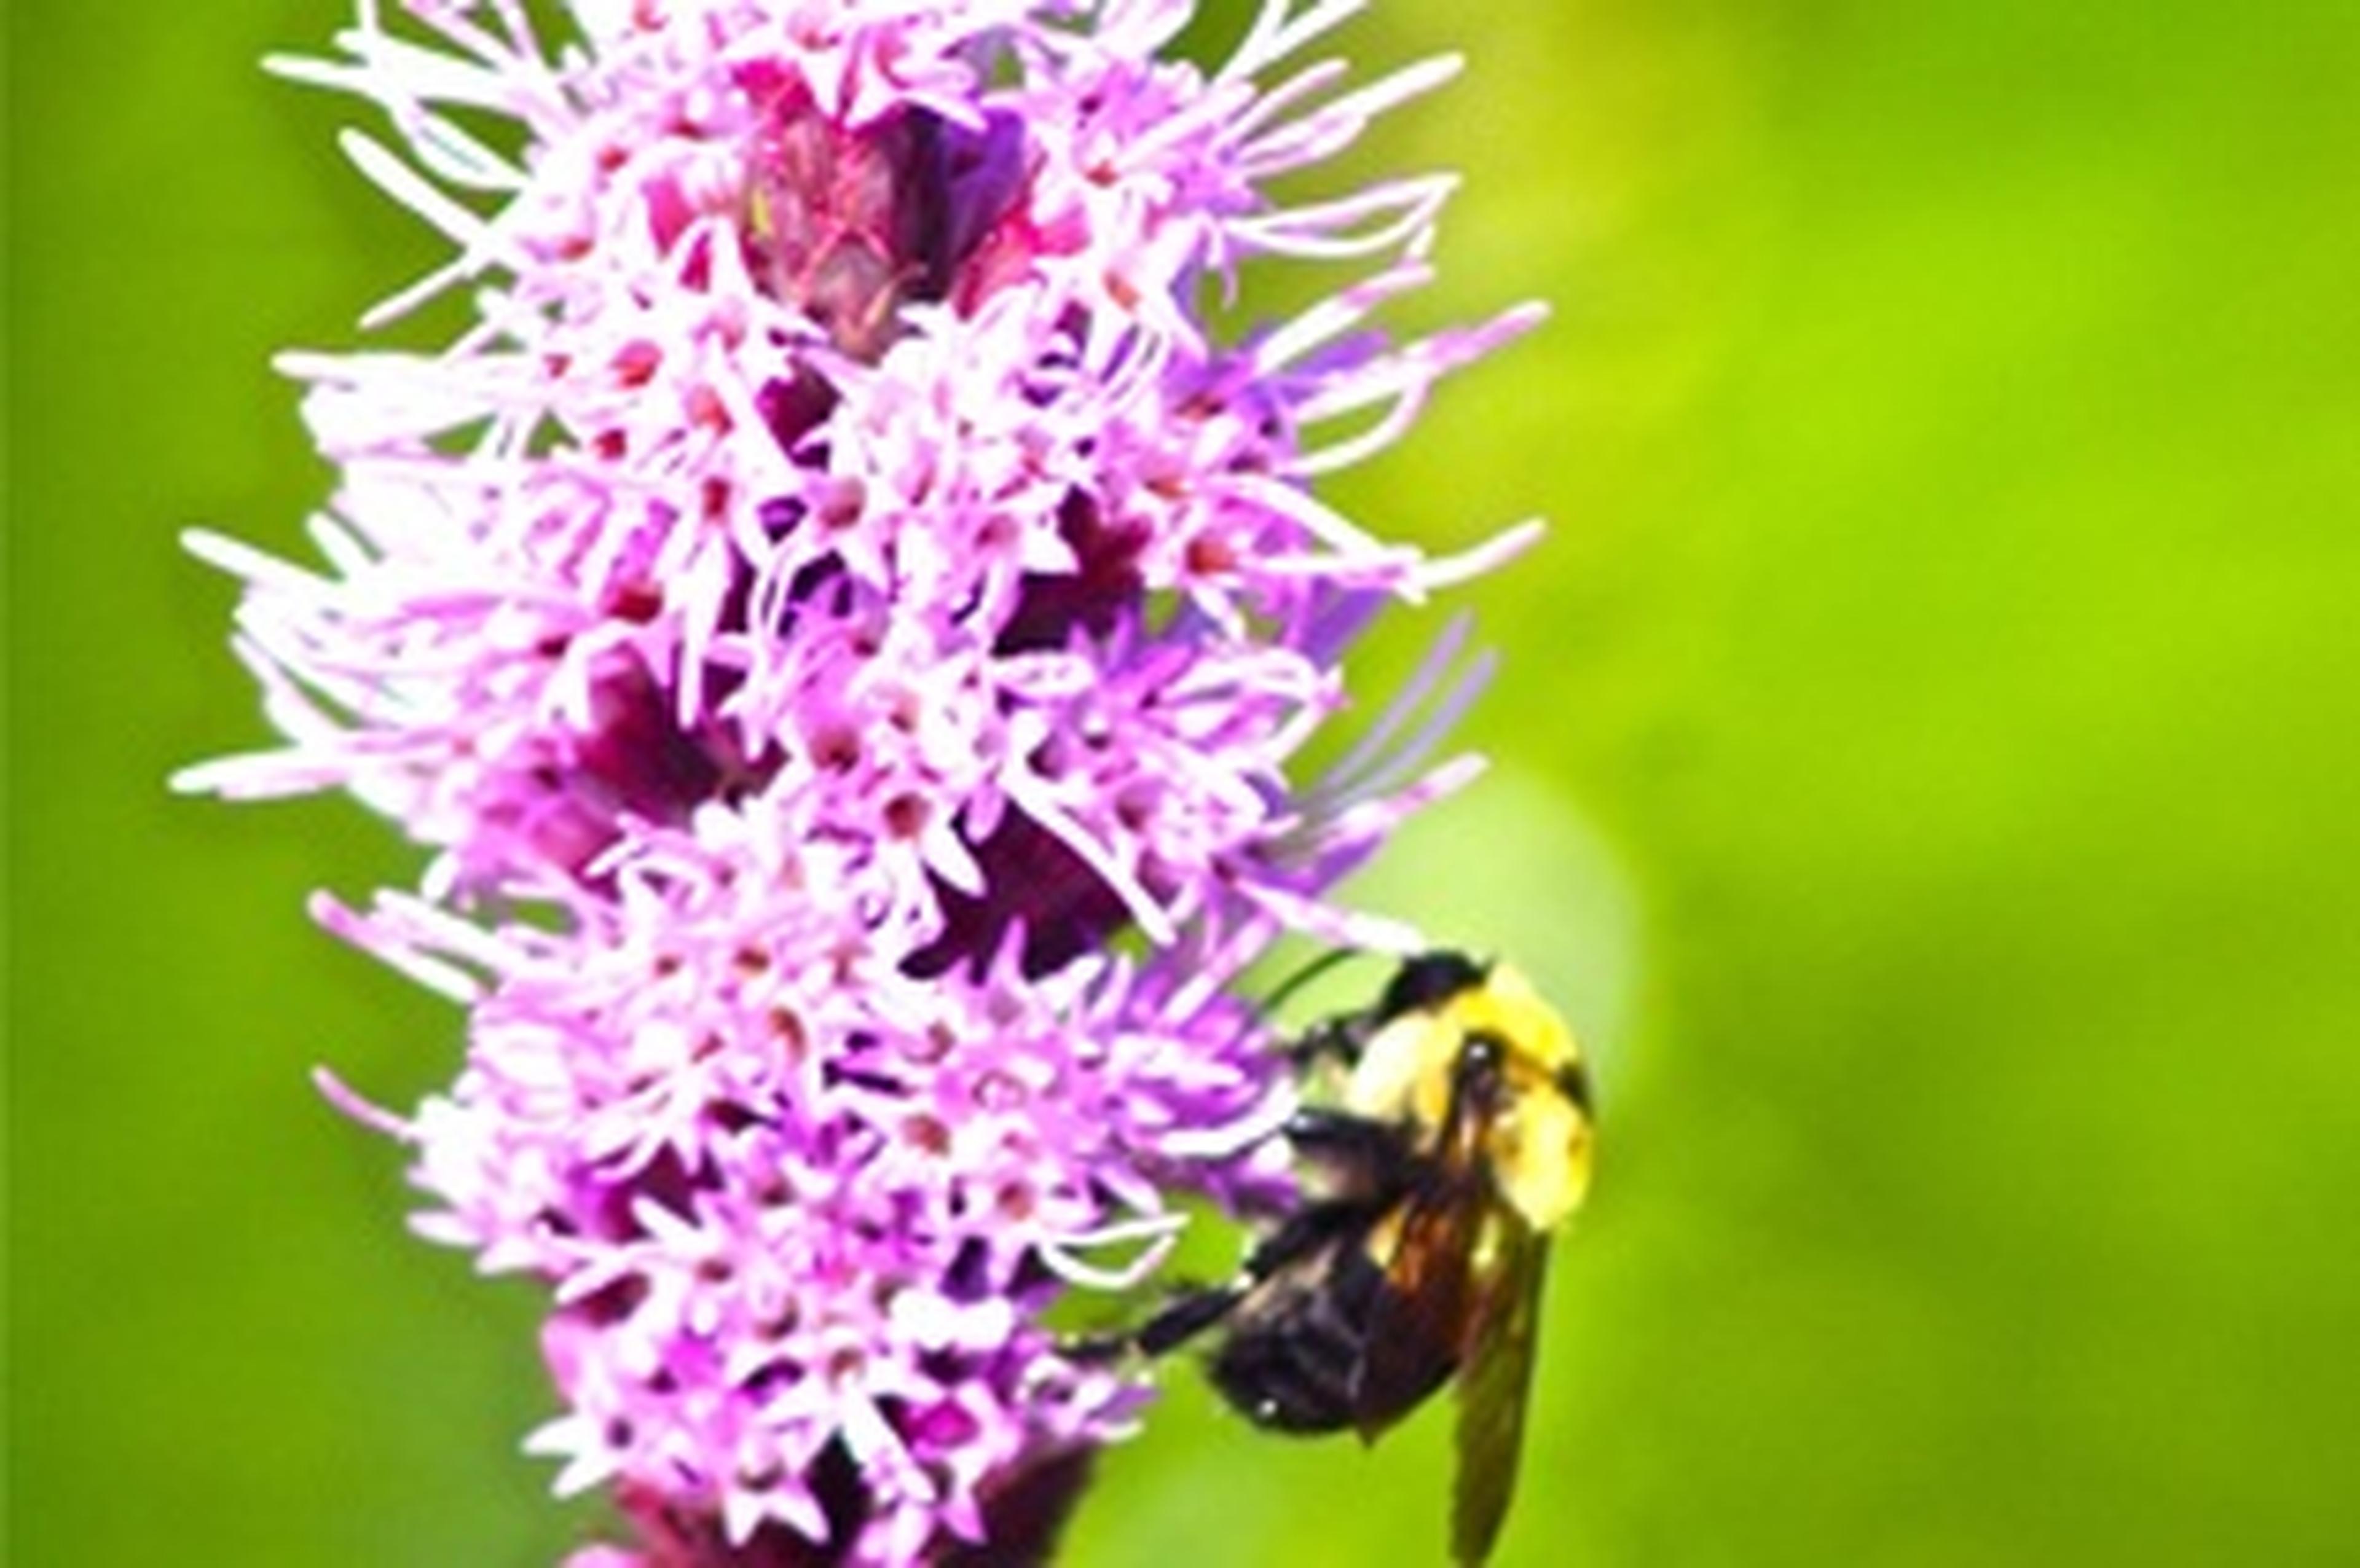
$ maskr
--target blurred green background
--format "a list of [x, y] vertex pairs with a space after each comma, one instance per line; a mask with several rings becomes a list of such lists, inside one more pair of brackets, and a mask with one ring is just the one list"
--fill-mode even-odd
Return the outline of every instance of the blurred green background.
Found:
[[[1546, 295], [1550, 328], [1449, 388], [1413, 441], [1338, 489], [1380, 527], [1458, 543], [1532, 511], [1556, 522], [1541, 551], [1469, 594], [1506, 667], [1470, 728], [1500, 771], [1408, 835], [1367, 890], [1459, 942], [1506, 947], [1568, 999], [1602, 1058], [1607, 1166], [1594, 1210], [1555, 1269], [1526, 1475], [1501, 1563], [2313, 1563], [2360, 1561], [2360, 7], [1723, 0], [1382, 0], [1346, 41], [1365, 64], [1463, 48], [1470, 78], [1386, 127], [1363, 161], [1466, 170], [1427, 321]], [[331, 150], [359, 108], [262, 79], [266, 49], [319, 47], [344, 16], [333, 0], [12, 0], [8, 33], [9, 1561], [24, 1568], [146, 1563], [548, 1564], [593, 1516], [551, 1506], [516, 1441], [550, 1409], [531, 1349], [532, 1296], [405, 1237], [397, 1154], [329, 1115], [304, 1080], [316, 1061], [400, 1105], [449, 1074], [457, 1018], [309, 926], [303, 895], [403, 875], [388, 833], [340, 802], [235, 811], [165, 795], [172, 767], [261, 736], [253, 692], [223, 645], [230, 592], [174, 546], [194, 520], [290, 550], [325, 483], [265, 357], [281, 344], [348, 344], [354, 314], [437, 255]], [[1144, 1438], [1112, 1456], [1070, 1540], [1076, 1565], [1416, 1563], [1439, 1560], [1448, 1423], [1426, 1418], [1375, 1450], [1256, 1440], [1182, 1377]], [[1406, 618], [1362, 666], [1373, 691], [1434, 625]]]

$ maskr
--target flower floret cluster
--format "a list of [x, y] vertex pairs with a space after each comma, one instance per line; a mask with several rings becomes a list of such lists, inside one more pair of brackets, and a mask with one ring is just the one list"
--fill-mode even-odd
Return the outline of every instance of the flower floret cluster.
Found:
[[[1419, 282], [1448, 180], [1414, 178], [1288, 208], [1268, 181], [1347, 146], [1370, 117], [1448, 76], [1445, 60], [1350, 90], [1338, 61], [1299, 58], [1357, 5], [1273, 0], [1217, 71], [1170, 58], [1185, 0], [574, 0], [566, 40], [544, 40], [520, 0], [415, 0], [394, 20], [366, 4], [339, 58], [279, 66], [380, 104], [397, 142], [347, 135], [355, 164], [453, 243], [451, 260], [377, 309], [372, 325], [456, 292], [473, 323], [442, 349], [286, 356], [338, 485], [304, 569], [208, 534], [193, 547], [245, 581], [236, 637], [282, 744], [191, 771], [190, 785], [239, 797], [349, 789], [432, 854], [422, 885], [322, 919], [469, 1010], [467, 1063], [452, 1087], [399, 1118], [331, 1092], [412, 1146], [426, 1233], [550, 1286], [547, 1351], [567, 1412], [533, 1437], [570, 1488], [611, 1483], [683, 1538], [824, 1544], [835, 1562], [906, 1563], [989, 1533], [991, 1499], [1032, 1465], [1125, 1431], [1143, 1394], [1121, 1369], [1062, 1347], [1040, 1314], [1072, 1284], [1120, 1286], [1153, 1267], [1184, 1191], [1249, 1204], [1282, 1190], [1284, 1078], [1228, 985], [1279, 935], [1398, 941], [1327, 892], [1407, 811], [1467, 774], [1420, 761], [1469, 686], [1443, 677], [1387, 722], [1349, 776], [1306, 788], [1289, 774], [1303, 743], [1343, 704], [1336, 655], [1379, 602], [1418, 597], [1514, 550], [1522, 529], [1448, 561], [1381, 540], [1316, 497], [1311, 480], [1393, 440], [1440, 376], [1525, 325], [1528, 313], [1407, 343], [1371, 329], [1372, 313]], [[1293, 320], [1229, 341], [1201, 307], [1262, 256], [1354, 265], [1359, 278]]]

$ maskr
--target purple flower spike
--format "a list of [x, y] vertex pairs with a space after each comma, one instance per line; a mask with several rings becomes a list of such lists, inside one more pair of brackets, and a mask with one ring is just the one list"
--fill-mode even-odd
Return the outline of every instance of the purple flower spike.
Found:
[[[380, 105], [399, 145], [346, 135], [361, 171], [451, 239], [456, 254], [366, 321], [464, 289], [475, 323], [440, 354], [289, 354], [317, 441], [342, 474], [305, 570], [208, 533], [191, 548], [245, 580], [236, 639], [285, 745], [190, 770], [182, 785], [239, 798], [349, 789], [433, 854], [420, 888], [318, 909], [328, 926], [467, 1007], [471, 1043], [457, 1082], [403, 1118], [327, 1092], [411, 1147], [425, 1234], [551, 1288], [544, 1351], [566, 1409], [527, 1443], [561, 1462], [560, 1491], [610, 1486], [642, 1541], [579, 1554], [582, 1566], [1037, 1562], [1098, 1445], [1127, 1432], [1148, 1394], [1129, 1369], [1065, 1354], [1042, 1314], [1067, 1289], [1129, 1289], [1156, 1267], [1188, 1192], [1246, 1208], [1284, 1197], [1287, 1075], [1231, 982], [1283, 932], [1398, 950], [1415, 936], [1335, 904], [1328, 890], [1409, 811], [1470, 776], [1473, 763], [1426, 760], [1481, 677], [1453, 638], [1330, 777], [1300, 786], [1287, 771], [1306, 737], [1342, 704], [1338, 655], [1372, 610], [1485, 569], [1530, 539], [1529, 527], [1448, 561], [1378, 539], [1316, 499], [1308, 482], [1393, 440], [1440, 376], [1527, 326], [1535, 311], [1403, 343], [1370, 327], [1378, 308], [1419, 282], [1448, 180], [1407, 179], [1302, 206], [1278, 205], [1268, 181], [1346, 147], [1371, 116], [1448, 79], [1447, 60], [1346, 91], [1338, 61], [1295, 62], [1357, 3], [1273, 0], [1216, 73], [1159, 56], [1190, 15], [1183, 0], [574, 0], [563, 46], [536, 38], [521, 0], [412, 0], [399, 28], [366, 0], [337, 60], [275, 63]], [[1222, 342], [1197, 304], [1262, 256], [1356, 264], [1361, 276], [1291, 321]]]

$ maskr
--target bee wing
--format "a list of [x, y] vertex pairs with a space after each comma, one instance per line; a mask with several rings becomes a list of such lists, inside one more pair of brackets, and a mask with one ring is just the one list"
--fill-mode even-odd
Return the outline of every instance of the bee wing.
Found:
[[1426, 1398], [1458, 1367], [1475, 1299], [1473, 1258], [1486, 1204], [1479, 1177], [1444, 1165], [1432, 1170], [1402, 1208], [1393, 1243], [1382, 1260], [1384, 1282], [1371, 1312], [1354, 1400], [1356, 1426], [1364, 1439], [1372, 1439]]
[[1516, 1480], [1534, 1361], [1538, 1313], [1547, 1255], [1547, 1238], [1505, 1215], [1497, 1269], [1477, 1307], [1459, 1388], [1460, 1402], [1457, 1432], [1458, 1472], [1452, 1526], [1453, 1558], [1463, 1568], [1478, 1568], [1488, 1559], [1502, 1524]]

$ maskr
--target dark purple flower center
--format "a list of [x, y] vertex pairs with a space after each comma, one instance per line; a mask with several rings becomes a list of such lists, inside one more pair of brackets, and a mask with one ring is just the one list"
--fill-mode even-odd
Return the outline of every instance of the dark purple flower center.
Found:
[[[858, 1466], [839, 1442], [823, 1449], [808, 1479], [829, 1525], [829, 1541], [817, 1544], [777, 1523], [761, 1526], [742, 1546], [728, 1545], [718, 1518], [679, 1507], [644, 1487], [627, 1484], [619, 1488], [620, 1508], [641, 1536], [637, 1544], [647, 1568], [836, 1568], [844, 1562], [870, 1510]], [[936, 1568], [1038, 1568], [1051, 1561], [1056, 1541], [1095, 1465], [1095, 1450], [1075, 1446], [1032, 1459], [1008, 1474], [986, 1480], [981, 1489], [986, 1541], [978, 1544], [941, 1537], [927, 1550], [923, 1561]]]
[[1069, 491], [1060, 507], [1058, 524], [1061, 538], [1077, 560], [1072, 573], [1026, 573], [1014, 611], [1001, 628], [993, 647], [997, 653], [1009, 654], [1062, 648], [1076, 629], [1100, 639], [1113, 631], [1125, 613], [1140, 607], [1143, 594], [1138, 558], [1147, 538], [1143, 525], [1107, 525], [1096, 502], [1083, 494]]
[[820, 112], [803, 84], [767, 64], [746, 71], [740, 84], [764, 104], [768, 125], [758, 144], [747, 189], [746, 259], [751, 276], [779, 300], [797, 306], [825, 330], [836, 348], [858, 359], [875, 361], [898, 333], [902, 305], [947, 300], [969, 310], [1043, 249], [1023, 209], [1029, 171], [1022, 127], [1011, 114], [992, 113], [980, 131], [954, 124], [923, 108], [904, 107], [856, 129], [839, 125]]
[[1023, 814], [1011, 811], [982, 843], [971, 846], [986, 884], [979, 897], [935, 881], [945, 925], [934, 942], [910, 956], [903, 967], [915, 977], [931, 978], [963, 964], [980, 968], [1000, 948], [1011, 928], [1021, 923], [1023, 935], [1022, 967], [1028, 975], [1050, 973], [1105, 940], [1129, 919], [1125, 906], [1091, 867], [1060, 840]]

